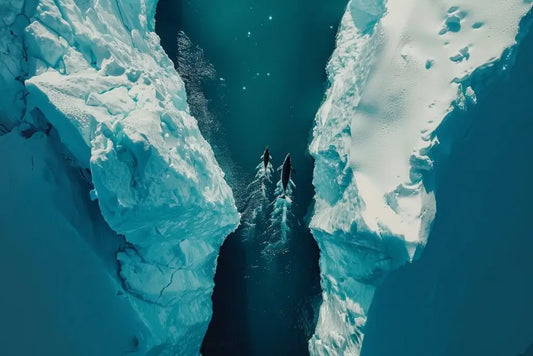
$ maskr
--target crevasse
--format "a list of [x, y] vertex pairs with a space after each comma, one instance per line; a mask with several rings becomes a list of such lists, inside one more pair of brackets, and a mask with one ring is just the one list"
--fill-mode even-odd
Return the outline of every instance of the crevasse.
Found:
[[388, 272], [420, 255], [426, 241], [435, 213], [435, 202], [430, 179], [439, 139], [434, 132], [450, 112], [476, 102], [476, 94], [469, 85], [470, 76], [477, 70], [492, 66], [511, 47], [515, 45], [521, 19], [530, 11], [531, 1], [516, 0], [487, 4], [482, 1], [411, 0], [407, 1], [373, 1], [351, 0], [348, 5], [337, 34], [337, 44], [327, 68], [330, 84], [325, 100], [317, 114], [310, 151], [315, 159], [313, 182], [316, 190], [314, 214], [310, 226], [321, 251], [320, 264], [323, 299], [315, 332], [308, 345], [312, 355], [360, 355], [366, 318], [376, 287]]
[[139, 344], [140, 353], [167, 354], [197, 354], [211, 315], [211, 296], [217, 254], [223, 239], [237, 226], [239, 219], [232, 194], [208, 144], [201, 135], [195, 119], [190, 116], [183, 82], [160, 45], [154, 30], [155, 0], [49, 0], [29, 1], [18, 0], [1, 3], [0, 7], [1, 61], [6, 69], [1, 71], [0, 85], [7, 93], [1, 100], [0, 122], [5, 132], [18, 126], [20, 130], [48, 132], [51, 124], [72, 157], [74, 164], [89, 171], [93, 186], [91, 196], [97, 200], [105, 220], [114, 231], [125, 236], [128, 247], [116, 255], [120, 265], [119, 274], [133, 307], [150, 332]]

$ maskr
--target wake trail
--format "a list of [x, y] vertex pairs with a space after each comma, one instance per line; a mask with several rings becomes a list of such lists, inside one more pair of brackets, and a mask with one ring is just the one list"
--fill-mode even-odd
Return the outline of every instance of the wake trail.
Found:
[[260, 236], [266, 232], [265, 220], [268, 221], [270, 197], [272, 193], [272, 181], [273, 167], [270, 162], [265, 166], [263, 162], [256, 166], [256, 174], [254, 180], [246, 187], [247, 197], [244, 210], [242, 216], [242, 222], [245, 233], [245, 238]]
[[288, 252], [288, 242], [292, 224], [294, 220], [294, 217], [292, 213], [293, 195], [293, 190], [296, 186], [292, 180], [290, 180], [285, 191], [283, 189], [281, 178], [277, 184], [274, 194], [275, 198], [271, 205], [272, 209], [268, 229], [269, 239], [265, 248], [263, 251], [265, 255], [273, 255]]

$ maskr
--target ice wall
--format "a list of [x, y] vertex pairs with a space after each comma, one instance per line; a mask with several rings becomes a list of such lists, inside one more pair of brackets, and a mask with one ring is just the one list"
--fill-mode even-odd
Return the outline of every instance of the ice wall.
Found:
[[211, 315], [211, 296], [217, 254], [223, 239], [237, 226], [239, 218], [231, 192], [208, 144], [200, 134], [196, 121], [189, 114], [184, 85], [159, 43], [159, 38], [153, 31], [156, 0], [57, 0], [17, 1], [0, 4], [2, 44], [3, 50], [0, 60], [8, 65], [1, 71], [0, 84], [7, 94], [2, 100], [15, 104], [2, 105], [1, 122], [6, 131], [18, 124], [21, 130], [49, 132], [51, 124], [72, 157], [75, 165], [89, 170], [94, 188], [91, 192], [92, 199], [97, 199], [104, 218], [114, 231], [125, 236], [129, 246], [117, 254], [124, 288], [133, 296], [132, 305], [151, 333], [139, 346], [141, 353], [166, 354], [197, 354]]
[[413, 259], [424, 247], [435, 213], [435, 201], [429, 177], [433, 167], [434, 151], [439, 142], [435, 130], [451, 111], [476, 102], [476, 95], [469, 84], [473, 73], [500, 60], [506, 49], [515, 45], [521, 18], [531, 9], [531, 1], [516, 0], [487, 3], [483, 1], [410, 0], [406, 1], [354, 1], [349, 2], [337, 36], [337, 47], [328, 65], [330, 85], [324, 102], [317, 115], [310, 151], [316, 161], [313, 180], [316, 190], [315, 212], [310, 225], [321, 251], [320, 261], [323, 301], [315, 333], [309, 342], [310, 354], [324, 355], [343, 354], [356, 355], [360, 353], [366, 316], [376, 287], [389, 271]]

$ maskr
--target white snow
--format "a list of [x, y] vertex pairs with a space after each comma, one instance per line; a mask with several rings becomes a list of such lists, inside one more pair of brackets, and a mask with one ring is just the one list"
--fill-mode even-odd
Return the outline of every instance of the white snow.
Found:
[[311, 227], [321, 250], [320, 262], [324, 300], [315, 334], [309, 344], [311, 354], [359, 354], [362, 340], [362, 330], [375, 287], [388, 271], [410, 260], [425, 244], [435, 212], [435, 201], [432, 191], [425, 188], [423, 178], [433, 167], [432, 151], [439, 143], [434, 131], [455, 107], [464, 108], [465, 99], [474, 104], [477, 97], [468, 83], [473, 72], [499, 60], [506, 49], [514, 45], [521, 18], [531, 9], [531, 1], [515, 0], [497, 2], [432, 0], [382, 1], [353, 1], [349, 3], [337, 36], [337, 47], [328, 66], [330, 85], [325, 101], [317, 114], [313, 141], [309, 149], [315, 158], [314, 184], [316, 189], [316, 205]]
[[[9, 60], [12, 70], [3, 70], [0, 83], [10, 94], [6, 100], [21, 97], [19, 110], [12, 105], [0, 122], [9, 130], [18, 123], [22, 130], [30, 128], [47, 132], [49, 121], [78, 167], [90, 169], [93, 187], [91, 196], [97, 200], [105, 220], [114, 231], [125, 236], [130, 245], [117, 255], [124, 287], [130, 293], [132, 306], [150, 333], [140, 341], [139, 350], [177, 354], [197, 354], [211, 315], [211, 298], [217, 253], [224, 238], [237, 226], [239, 219], [232, 194], [208, 144], [201, 135], [195, 119], [189, 115], [184, 85], [159, 43], [159, 38], [154, 32], [155, 0], [41, 0], [28, 2], [16, 1], [0, 5], [2, 46], [15, 49], [8, 55], [0, 54], [2, 62]], [[13, 87], [13, 77], [22, 77]]]

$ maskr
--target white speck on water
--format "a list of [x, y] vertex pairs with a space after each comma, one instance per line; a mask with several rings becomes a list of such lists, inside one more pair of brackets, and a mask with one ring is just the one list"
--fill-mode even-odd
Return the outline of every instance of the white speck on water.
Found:
[[270, 15], [268, 19], [271, 20], [274, 18], [271, 16]]
[[247, 89], [246, 86], [243, 86], [242, 89], [245, 90]]
[[247, 37], [251, 37], [251, 33], [249, 30], [247, 33]]
[[267, 72], [266, 75], [269, 76], [270, 76], [270, 72]]

